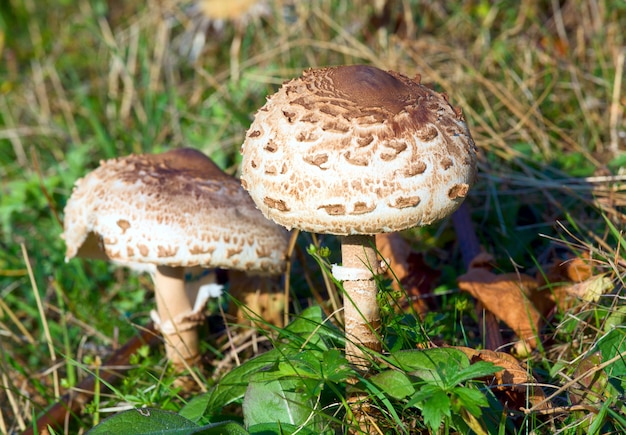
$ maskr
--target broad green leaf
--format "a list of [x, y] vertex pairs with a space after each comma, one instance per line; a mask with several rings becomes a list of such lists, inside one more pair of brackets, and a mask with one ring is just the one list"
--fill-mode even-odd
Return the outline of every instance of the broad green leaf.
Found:
[[444, 391], [439, 390], [430, 396], [428, 400], [422, 401], [419, 407], [422, 413], [424, 419], [424, 423], [434, 432], [436, 432], [445, 417], [451, 417], [451, 406], [450, 399]]
[[353, 374], [353, 370], [344, 356], [341, 352], [335, 349], [331, 349], [323, 353], [322, 366], [321, 364], [322, 378], [326, 381], [337, 383], [345, 381], [349, 376]]
[[254, 381], [250, 382], [243, 401], [243, 409], [244, 421], [247, 427], [263, 423], [279, 422], [300, 426], [306, 424], [310, 428], [316, 420], [312, 415], [315, 411], [315, 403], [310, 393], [311, 389], [315, 387], [315, 382], [308, 382], [299, 378], [287, 378], [268, 381]]
[[402, 372], [395, 370], [386, 370], [369, 378], [369, 380], [391, 397], [398, 400], [404, 399], [416, 392], [409, 378]]
[[182, 435], [193, 433], [200, 428], [197, 424], [173, 412], [156, 409], [140, 408], [119, 413], [107, 418], [88, 432], [91, 435], [105, 435], [114, 434], [137, 435], [145, 434]]
[[303, 311], [291, 322], [287, 325], [286, 329], [292, 332], [304, 335], [311, 335], [317, 331], [323, 322], [323, 319], [321, 307], [317, 306], [312, 306]]
[[452, 395], [457, 397], [457, 407], [466, 410], [471, 414], [476, 417], [480, 416], [482, 413], [481, 407], [487, 407], [488, 403], [487, 399], [481, 391], [467, 387], [457, 387], [452, 390]]
[[319, 435], [320, 431], [297, 426], [286, 423], [279, 423], [273, 422], [271, 423], [263, 423], [250, 426], [248, 430], [250, 435], [289, 435], [293, 434], [304, 435]]
[[502, 368], [494, 365], [493, 363], [484, 361], [478, 361], [463, 369], [455, 373], [451, 373], [449, 377], [445, 379], [448, 386], [453, 386], [469, 380], [480, 378], [491, 375], [503, 369]]
[[416, 406], [420, 409], [420, 403], [428, 400], [434, 395], [442, 391], [443, 391], [439, 386], [432, 384], [425, 384], [420, 387], [411, 397], [408, 402], [405, 406], [405, 408]]
[[307, 350], [293, 355], [284, 355], [277, 363], [272, 366], [272, 370], [262, 370], [252, 374], [249, 380], [258, 381], [268, 381], [290, 377], [322, 380], [322, 352], [311, 350]]
[[192, 432], [195, 435], [247, 435], [250, 433], [245, 430], [242, 426], [234, 422], [230, 421], [225, 421], [204, 426], [204, 427], [197, 431]]
[[260, 382], [269, 382], [275, 380], [291, 377], [308, 378], [313, 379], [318, 377], [313, 375], [316, 374], [306, 366], [303, 366], [298, 360], [286, 362], [282, 361], [273, 366], [271, 370], [265, 370], [252, 374], [249, 381]]
[[232, 370], [221, 379], [217, 383], [206, 395], [206, 407], [202, 411], [202, 405], [203, 399], [198, 399], [198, 402], [193, 404], [192, 408], [183, 412], [184, 415], [191, 417], [197, 422], [200, 415], [207, 416], [219, 413], [224, 406], [242, 399], [245, 393], [252, 375], [274, 364], [280, 357], [280, 353], [275, 349], [247, 361], [243, 364]]
[[337, 383], [345, 381], [349, 376], [353, 375], [354, 371], [342, 353], [336, 349], [332, 349], [325, 352], [322, 358], [322, 372], [324, 380]]
[[293, 376], [310, 379], [315, 379], [320, 381], [341, 382], [354, 373], [342, 353], [335, 349], [328, 350], [323, 352], [308, 349], [291, 356], [287, 356], [284, 360], [280, 361], [276, 364], [275, 369], [270, 372], [264, 371], [259, 372], [253, 375], [254, 380], [267, 380], [276, 379]]
[[296, 318], [280, 332], [280, 338], [287, 339], [288, 345], [292, 347], [297, 346], [297, 350], [301, 350], [304, 345], [308, 349], [313, 349], [323, 351], [329, 349], [329, 344], [336, 344], [340, 341], [341, 333], [328, 323], [324, 321], [321, 308], [317, 305], [306, 309]]
[[[620, 354], [626, 352], [626, 328], [619, 327], [610, 331], [606, 334], [598, 341], [597, 346], [601, 353], [603, 362], [608, 361]], [[605, 369], [605, 370], [609, 376], [618, 377], [622, 377], [626, 375], [626, 354]]]
[[402, 369], [409, 373], [422, 379], [427, 382], [431, 382], [443, 385], [448, 385], [446, 379], [470, 366], [470, 361], [464, 353], [456, 349], [450, 348], [431, 348], [433, 349], [401, 351], [395, 352], [391, 355], [391, 361], [393, 361]]
[[626, 323], [626, 305], [621, 305], [623, 306], [612, 307], [609, 312], [608, 316], [604, 321], [603, 328], [605, 332], [607, 332], [622, 325]]
[[211, 393], [206, 393], [195, 396], [180, 409], [179, 414], [180, 415], [196, 423], [202, 423], [210, 400], [211, 400]]
[[308, 373], [313, 377], [319, 378], [321, 374], [322, 356], [323, 352], [307, 349], [296, 354], [283, 364], [293, 364], [300, 370]]

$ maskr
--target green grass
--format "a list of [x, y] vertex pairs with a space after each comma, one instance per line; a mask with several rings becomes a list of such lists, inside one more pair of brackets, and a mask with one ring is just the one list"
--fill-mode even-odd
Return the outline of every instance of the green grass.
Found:
[[[101, 262], [76, 260], [65, 264], [61, 231], [64, 205], [76, 180], [98, 165], [100, 159], [185, 146], [201, 149], [229, 173], [237, 174], [240, 146], [254, 113], [283, 81], [299, 75], [305, 68], [363, 62], [409, 75], [421, 74], [422, 82], [448, 94], [452, 103], [462, 108], [480, 152], [480, 176], [468, 199], [476, 232], [485, 250], [496, 258], [500, 272], [543, 270], [555, 255], [591, 255], [595, 277], [604, 274], [614, 286], [610, 293], [590, 301], [577, 300], [553, 316], [546, 327], [548, 338], [526, 361], [556, 406], [571, 406], [571, 379], [584, 373], [582, 362], [599, 352], [599, 364], [615, 359], [600, 374], [598, 399], [581, 403], [594, 409], [591, 413], [575, 408], [558, 413], [502, 414], [484, 411], [481, 417], [491, 433], [525, 433], [535, 428], [542, 433], [603, 433], [624, 430], [624, 375], [619, 356], [624, 349], [614, 331], [623, 331], [624, 311], [626, 173], [626, 147], [624, 73], [626, 3], [600, 0], [557, 2], [478, 1], [431, 6], [426, 2], [390, 0], [384, 12], [364, 1], [344, 2], [325, 0], [271, 3], [269, 15], [251, 20], [242, 30], [238, 77], [231, 77], [230, 43], [238, 30], [232, 24], [209, 36], [204, 54], [194, 63], [179, 55], [187, 21], [183, 9], [166, 2], [149, 1], [130, 4], [115, 1], [9, 0], [0, 9], [0, 432], [23, 430], [39, 414], [94, 369], [95, 357], [104, 358], [148, 322], [153, 296], [149, 279]], [[385, 313], [391, 353], [429, 343], [483, 347], [471, 298], [457, 290], [456, 278], [465, 272], [451, 222], [405, 232], [414, 250], [424, 253], [428, 266], [442, 273], [436, 288], [438, 306], [420, 320], [388, 308]], [[162, 350], [154, 349], [136, 358], [126, 380], [68, 424], [67, 433], [88, 429], [115, 409], [145, 405], [178, 412], [194, 395], [181, 390], [164, 364]], [[229, 342], [218, 332], [205, 333], [205, 368], [200, 374], [204, 389], [209, 389], [226, 370], [263, 350], [294, 339], [288, 334], [278, 341], [233, 328]], [[336, 291], [307, 250], [310, 243], [329, 248], [331, 257], [339, 256], [334, 237], [302, 235], [294, 259], [291, 289], [293, 296], [313, 303], [315, 294]], [[423, 408], [412, 406], [362, 379], [380, 415], [380, 431], [393, 434], [398, 426], [428, 431]], [[328, 387], [321, 399], [327, 407], [322, 420], [337, 429], [345, 411], [339, 392], [343, 379], [322, 379]], [[452, 405], [447, 428], [463, 430], [471, 419]], [[500, 406], [494, 396], [472, 382], [464, 382], [462, 388], [483, 392], [494, 410]], [[409, 378], [412, 388], [423, 388], [424, 380]], [[232, 351], [236, 344], [246, 349], [239, 354]]]

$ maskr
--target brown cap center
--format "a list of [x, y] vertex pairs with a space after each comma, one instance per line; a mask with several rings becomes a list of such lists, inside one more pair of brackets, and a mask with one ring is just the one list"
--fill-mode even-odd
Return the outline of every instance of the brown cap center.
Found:
[[365, 65], [352, 65], [330, 70], [329, 75], [337, 90], [345, 97], [361, 107], [379, 107], [396, 114], [403, 110], [411, 93], [411, 88], [394, 76], [377, 68]]

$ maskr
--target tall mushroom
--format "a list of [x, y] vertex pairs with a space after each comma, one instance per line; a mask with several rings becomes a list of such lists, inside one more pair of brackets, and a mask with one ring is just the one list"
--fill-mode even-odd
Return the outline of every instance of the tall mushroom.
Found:
[[474, 180], [476, 171], [476, 148], [460, 110], [450, 105], [446, 96], [421, 85], [419, 76], [413, 80], [395, 72], [386, 72], [371, 66], [353, 65], [305, 71], [302, 76], [285, 83], [256, 114], [242, 149], [242, 183], [265, 216], [286, 227], [341, 236], [343, 266], [332, 269], [334, 276], [345, 283], [344, 314], [347, 340], [346, 355], [351, 362], [364, 369], [367, 365], [358, 344], [380, 350], [380, 341], [377, 333], [380, 323], [375, 276], [379, 271], [374, 235], [433, 223], [450, 215], [461, 204]]
[[184, 268], [197, 266], [243, 270], [271, 274], [280, 274], [286, 265], [287, 231], [263, 217], [237, 179], [224, 173], [205, 155], [194, 149], [177, 149], [160, 154], [136, 155], [101, 162], [99, 167], [77, 182], [65, 208], [64, 237], [67, 247], [66, 260], [76, 257], [105, 258], [122, 265], [143, 266], [153, 272], [158, 313], [157, 319], [166, 342], [167, 355], [177, 369], [184, 367], [184, 361], [192, 362], [198, 357], [198, 335], [196, 326], [202, 321], [202, 301], [193, 301], [197, 296], [185, 291]]

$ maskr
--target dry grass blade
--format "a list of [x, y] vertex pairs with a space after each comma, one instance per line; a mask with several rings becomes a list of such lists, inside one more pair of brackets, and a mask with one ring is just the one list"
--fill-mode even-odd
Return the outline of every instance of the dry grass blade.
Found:
[[613, 85], [613, 89], [610, 113], [610, 141], [609, 148], [613, 155], [617, 156], [619, 152], [619, 137], [620, 133], [618, 129], [621, 121], [623, 123], [624, 111], [623, 107], [620, 103], [622, 88], [622, 83], [626, 53], [626, 49], [622, 48], [615, 57], [615, 80]]
[[[54, 366], [57, 362], [56, 352], [54, 348], [54, 344], [48, 324], [46, 312], [43, 305], [39, 291], [33, 272], [25, 244], [21, 244], [22, 254], [27, 268], [28, 274], [34, 294], [37, 305], [38, 311], [50, 357], [51, 365]], [[57, 399], [60, 395], [60, 388], [58, 368], [52, 369], [52, 381], [54, 389], [54, 394]]]
[[[19, 319], [12, 309], [0, 298], [0, 317], [2, 317], [6, 314], [29, 344], [34, 344], [35, 340], [33, 336]], [[21, 340], [16, 336], [10, 332], [10, 328], [4, 327], [8, 334], [9, 334], [15, 338], [16, 342], [21, 342]]]
[[622, 175], [606, 176], [598, 176], [575, 178], [550, 179], [516, 174], [492, 174], [484, 175], [485, 179], [504, 187], [499, 191], [499, 195], [512, 195], [519, 196], [531, 193], [538, 193], [548, 190], [572, 196], [610, 212], [616, 216], [625, 216], [616, 207], [626, 207], [626, 176]]
[[22, 431], [26, 429], [26, 423], [24, 419], [25, 415], [23, 408], [14, 394], [12, 386], [9, 382], [7, 375], [3, 372], [1, 375], [2, 381], [2, 385], [10, 405], [13, 415], [18, 427]]

